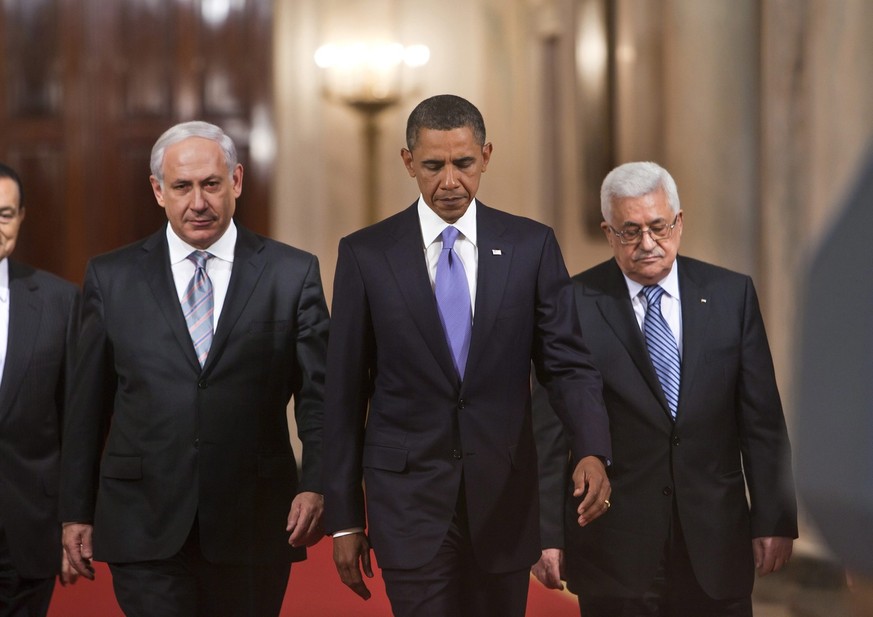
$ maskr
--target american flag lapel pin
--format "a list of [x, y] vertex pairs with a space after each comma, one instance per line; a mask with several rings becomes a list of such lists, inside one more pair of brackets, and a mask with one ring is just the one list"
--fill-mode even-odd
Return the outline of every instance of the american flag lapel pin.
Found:
[[492, 249], [492, 255], [499, 256], [503, 255], [502, 254], [502, 250], [500, 249]]

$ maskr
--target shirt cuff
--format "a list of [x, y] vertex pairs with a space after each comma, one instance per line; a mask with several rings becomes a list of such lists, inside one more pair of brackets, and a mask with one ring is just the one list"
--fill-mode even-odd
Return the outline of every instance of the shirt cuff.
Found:
[[362, 528], [349, 528], [351, 529], [341, 530], [332, 534], [332, 538], [336, 538], [344, 536], [351, 535], [357, 533], [363, 533], [364, 529]]

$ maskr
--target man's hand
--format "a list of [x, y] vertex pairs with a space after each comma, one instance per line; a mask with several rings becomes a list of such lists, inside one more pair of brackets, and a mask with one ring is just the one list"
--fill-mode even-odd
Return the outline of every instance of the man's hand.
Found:
[[77, 582], [79, 575], [71, 563], [64, 548], [62, 546], [61, 557], [61, 568], [58, 576], [60, 584], [63, 586], [74, 584]]
[[758, 537], [752, 539], [755, 565], [757, 572], [760, 576], [764, 576], [772, 572], [778, 571], [789, 562], [793, 548], [793, 539], [785, 537]]
[[588, 456], [581, 459], [573, 473], [574, 490], [573, 497], [584, 497], [577, 509], [579, 516], [577, 520], [579, 525], [583, 527], [602, 515], [609, 509], [610, 505], [611, 486], [607, 476], [605, 466], [601, 459], [595, 456]]
[[358, 532], [333, 538], [333, 555], [336, 568], [343, 583], [365, 600], [369, 599], [371, 595], [361, 575], [361, 566], [365, 575], [369, 578], [373, 578], [373, 572], [371, 567], [369, 542], [363, 532]]
[[541, 584], [550, 589], [564, 590], [564, 586], [561, 581], [564, 577], [563, 570], [563, 550], [555, 548], [543, 549], [540, 558], [536, 564], [531, 568], [531, 572]]
[[322, 524], [322, 517], [324, 504], [323, 495], [312, 492], [300, 492], [293, 500], [288, 516], [286, 530], [291, 534], [288, 541], [293, 547], [311, 546], [317, 543], [324, 535]]
[[93, 580], [95, 576], [91, 560], [93, 556], [92, 541], [93, 525], [81, 523], [64, 523], [62, 541], [67, 558], [75, 571], [89, 580]]

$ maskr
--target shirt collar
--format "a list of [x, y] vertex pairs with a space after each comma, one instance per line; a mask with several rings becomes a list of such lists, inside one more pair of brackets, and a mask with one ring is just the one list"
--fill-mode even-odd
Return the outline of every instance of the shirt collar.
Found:
[[[237, 229], [232, 219], [227, 229], [221, 237], [206, 249], [212, 256], [231, 263], [234, 261], [234, 251], [237, 235]], [[185, 260], [190, 254], [198, 249], [183, 241], [174, 231], [168, 223], [166, 232], [171, 266]]]
[[[675, 299], [679, 299], [678, 264], [678, 259], [674, 261], [670, 271], [667, 276], [657, 283], [663, 288], [668, 295]], [[632, 280], [623, 274], [628, 290], [630, 296], [632, 300], [639, 295], [644, 285]]]
[[7, 302], [9, 298], [9, 267], [8, 258], [3, 258], [0, 262], [0, 301]]
[[[422, 196], [419, 197], [417, 208], [425, 248], [438, 239], [444, 230], [449, 224], [442, 219], [427, 205]], [[463, 216], [451, 225], [457, 228], [464, 237], [475, 246], [477, 237], [476, 216], [476, 201], [474, 197]]]

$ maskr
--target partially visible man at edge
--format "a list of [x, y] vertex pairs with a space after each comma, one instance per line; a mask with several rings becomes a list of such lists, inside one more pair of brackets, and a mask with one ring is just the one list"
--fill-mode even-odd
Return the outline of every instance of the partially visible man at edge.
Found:
[[601, 190], [602, 228], [615, 257], [573, 278], [579, 320], [596, 365], [602, 373], [614, 455], [609, 474], [615, 497], [609, 516], [583, 529], [570, 524], [570, 504], [565, 488], [567, 449], [561, 428], [540, 390], [535, 393], [534, 414], [541, 471], [543, 556], [532, 572], [547, 586], [560, 587], [562, 556], [570, 590], [578, 594], [581, 613], [586, 617], [750, 617], [755, 568], [761, 576], [780, 569], [789, 561], [797, 528], [789, 442], [766, 334], [751, 278], [677, 254], [683, 230], [683, 216], [675, 183], [668, 172], [654, 163], [635, 162], [619, 166], [606, 176]]
[[25, 215], [24, 193], [21, 179], [14, 169], [0, 162], [0, 614], [4, 617], [43, 617], [47, 614], [57, 574], [62, 584], [75, 582], [78, 576], [62, 552], [61, 531], [57, 516], [57, 497], [63, 417], [75, 336], [75, 322], [80, 294], [75, 285], [58, 277], [11, 259]]
[[[316, 256], [255, 234], [233, 223], [236, 201], [242, 192], [243, 172], [233, 141], [218, 126], [198, 121], [174, 125], [159, 138], [152, 149], [150, 182], [158, 205], [164, 209], [169, 223], [148, 238], [89, 261], [85, 280], [79, 344], [66, 427], [60, 508], [66, 552], [80, 573], [91, 577], [90, 559], [109, 562], [116, 596], [127, 617], [209, 617], [220, 615], [275, 617], [281, 609], [292, 561], [305, 559], [305, 547], [323, 538], [321, 482], [323, 387], [328, 318]], [[304, 455], [300, 479], [291, 446], [286, 410], [292, 396]]]

